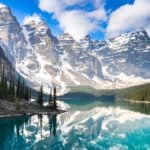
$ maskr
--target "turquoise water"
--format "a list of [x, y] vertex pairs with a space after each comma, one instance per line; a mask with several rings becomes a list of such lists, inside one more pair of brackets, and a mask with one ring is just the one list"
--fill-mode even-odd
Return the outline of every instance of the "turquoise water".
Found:
[[67, 112], [62, 114], [49, 116], [45, 115], [36, 115], [28, 117], [24, 117], [7, 119], [0, 119], [0, 150], [53, 150], [106, 150], [150, 150], [150, 105], [138, 104], [132, 104], [125, 102], [118, 101], [116, 102], [105, 102], [86, 100], [67, 100], [60, 103], [62, 108], [66, 108], [69, 110]]

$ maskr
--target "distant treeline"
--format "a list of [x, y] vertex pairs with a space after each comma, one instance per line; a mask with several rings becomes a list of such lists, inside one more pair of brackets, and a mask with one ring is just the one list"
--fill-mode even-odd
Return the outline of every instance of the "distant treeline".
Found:
[[113, 101], [117, 98], [116, 97], [115, 93], [111, 90], [98, 90], [93, 88], [89, 86], [78, 86], [76, 87], [71, 87], [71, 90], [67, 93], [60, 97], [61, 98], [67, 98], [71, 99], [78, 98], [86, 99], [87, 98], [94, 99], [98, 99], [104, 101], [106, 100]]
[[100, 100], [109, 100], [126, 99], [136, 101], [150, 101], [150, 83], [142, 85], [126, 88], [122, 89], [106, 90], [98, 90], [88, 86], [84, 86], [72, 87], [70, 91], [66, 94], [61, 97], [66, 98], [98, 98]]
[[141, 85], [128, 88], [120, 90], [117, 92], [117, 97], [121, 98], [125, 98], [129, 100], [138, 101], [150, 101], [150, 83], [142, 85]]
[[62, 96], [59, 97], [61, 98], [65, 98], [63, 97], [73, 99], [73, 98], [77, 98], [86, 99], [86, 98], [95, 99], [99, 98], [101, 101], [106, 101], [104, 100], [110, 101], [114, 101], [116, 99], [114, 94], [105, 94], [97, 95], [88, 93], [80, 92], [70, 92]]

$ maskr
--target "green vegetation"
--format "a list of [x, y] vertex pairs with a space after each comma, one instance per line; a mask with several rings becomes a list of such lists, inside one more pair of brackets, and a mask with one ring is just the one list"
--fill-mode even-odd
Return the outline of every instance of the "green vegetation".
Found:
[[56, 101], [57, 97], [56, 95], [57, 91], [56, 93], [56, 87], [54, 87], [54, 91], [53, 100], [53, 104], [54, 110], [57, 110], [57, 105]]
[[125, 98], [129, 100], [138, 101], [149, 101], [150, 103], [150, 83], [142, 85], [141, 85], [128, 88], [120, 90], [117, 91], [117, 97], [121, 98]]
[[17, 100], [18, 101], [21, 99], [29, 100], [29, 94], [31, 91], [31, 90], [26, 84], [23, 78], [20, 77], [15, 71], [11, 65], [11, 64], [5, 56], [1, 48], [0, 49], [0, 99], [4, 100], [13, 101], [17, 103], [17, 105], [20, 103], [15, 101]]
[[1, 77], [0, 84], [0, 99], [5, 100], [12, 101], [14, 102], [16, 106], [16, 110], [19, 110], [19, 103], [20, 99], [25, 99], [23, 100], [29, 101], [31, 90], [26, 84], [23, 78], [22, 80], [21, 78], [18, 74], [18, 78], [16, 78], [17, 74], [16, 76], [13, 71], [8, 74], [6, 68], [4, 68], [4, 64], [1, 68], [2, 69], [2, 73], [0, 77]]
[[114, 90], [101, 90], [95, 89], [91, 87], [87, 86], [80, 86], [76, 87], [72, 87], [70, 91], [68, 91], [70, 92], [66, 94], [61, 97], [70, 98], [100, 98], [98, 99], [105, 101], [105, 100], [109, 101], [108, 100], [112, 101], [113, 99], [113, 102], [116, 98], [116, 95]]
[[[57, 110], [57, 94], [56, 87], [54, 87], [53, 91], [53, 95], [52, 93], [52, 89], [50, 89], [50, 92], [48, 100], [48, 107], [54, 110]], [[38, 97], [37, 101], [41, 108], [42, 107], [43, 107], [44, 96], [43, 89], [43, 85], [41, 85], [40, 90], [38, 93]]]
[[[19, 75], [16, 72], [7, 58], [4, 54], [2, 49], [0, 46], [0, 100], [14, 102], [15, 104], [15, 109], [18, 111], [20, 111], [20, 106], [21, 100], [24, 100], [29, 101], [31, 98], [31, 94], [36, 100], [37, 98], [37, 102], [42, 109], [44, 110], [44, 107], [42, 108], [45, 96], [46, 98], [47, 96], [43, 91], [43, 85], [40, 86], [40, 90], [38, 91], [33, 90], [28, 87], [24, 79]], [[56, 86], [53, 90], [53, 95], [52, 97], [52, 92], [50, 92], [49, 99], [49, 108], [53, 110], [57, 110], [57, 104], [56, 100], [57, 100]]]
[[150, 83], [142, 85], [127, 88], [121, 89], [105, 90], [101, 90], [95, 89], [91, 87], [84, 86], [80, 86], [71, 88], [70, 92], [64, 95], [63, 97], [70, 98], [99, 98], [101, 100], [111, 100], [122, 99], [126, 99], [136, 101], [150, 101]]
[[49, 108], [54, 109], [52, 110], [57, 110], [57, 91], [55, 86], [54, 88], [50, 89], [50, 92], [48, 98], [48, 104]]
[[0, 48], [0, 99], [3, 100], [7, 101], [14, 102], [16, 107], [16, 110], [19, 110], [19, 103], [21, 99], [27, 100], [28, 102], [31, 97], [31, 90], [26, 84], [25, 80], [19, 75], [16, 72], [7, 58], [4, 53], [1, 47]]
[[49, 107], [51, 107], [52, 103], [52, 97], [53, 99], [52, 94], [52, 90], [50, 88], [49, 100], [48, 98]]
[[43, 105], [43, 85], [41, 85], [40, 90], [38, 93], [38, 100], [37, 100], [39, 105], [40, 105], [41, 108]]

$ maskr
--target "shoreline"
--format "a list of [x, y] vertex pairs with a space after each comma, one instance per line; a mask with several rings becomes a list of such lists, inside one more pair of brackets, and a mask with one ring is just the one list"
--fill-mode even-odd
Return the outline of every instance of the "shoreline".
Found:
[[36, 113], [37, 112], [33, 113], [13, 113], [15, 114], [10, 113], [4, 114], [0, 114], [0, 119], [7, 118], [20, 117], [30, 116], [37, 115], [46, 115], [59, 114], [64, 113], [67, 111], [65, 110], [60, 110], [56, 111], [51, 111], [47, 112], [49, 111], [46, 112], [42, 112]]
[[141, 101], [129, 100], [125, 100], [125, 101], [133, 103], [137, 103], [146, 104], [150, 104], [150, 102], [148, 101]]
[[46, 106], [41, 107], [35, 103], [29, 102], [24, 100], [20, 100], [19, 105], [19, 110], [16, 110], [16, 107], [14, 102], [12, 102], [5, 100], [0, 100], [0, 118], [7, 118], [20, 117], [24, 116], [41, 115], [45, 115], [58, 114], [66, 112], [66, 110], [60, 110], [62, 109], [54, 110], [52, 106], [51, 108]]

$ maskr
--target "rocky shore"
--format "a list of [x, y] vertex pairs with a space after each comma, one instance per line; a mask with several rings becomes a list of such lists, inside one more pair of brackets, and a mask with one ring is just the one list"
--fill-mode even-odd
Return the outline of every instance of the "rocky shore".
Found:
[[41, 107], [35, 103], [31, 102], [28, 102], [24, 100], [20, 100], [19, 105], [19, 110], [16, 110], [16, 106], [14, 102], [12, 102], [4, 100], [0, 100], [0, 118], [11, 117], [16, 117], [29, 115], [42, 114], [48, 114], [46, 115], [54, 113], [57, 114], [65, 112], [65, 110], [60, 110], [58, 109], [57, 111], [52, 108], [50, 108], [46, 106]]

